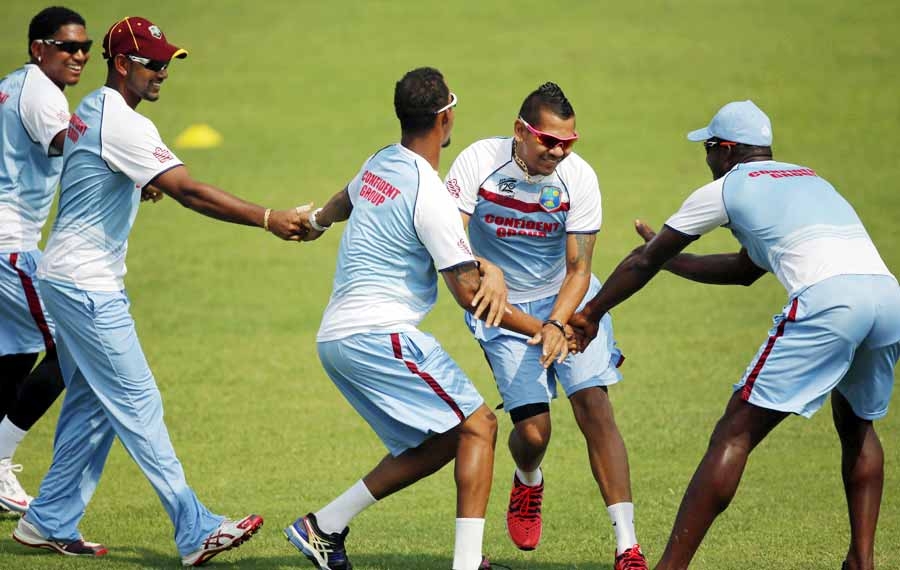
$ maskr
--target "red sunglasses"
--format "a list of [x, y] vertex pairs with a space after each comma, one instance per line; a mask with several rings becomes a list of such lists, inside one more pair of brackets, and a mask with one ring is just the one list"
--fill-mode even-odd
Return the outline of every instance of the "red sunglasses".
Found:
[[567, 151], [577, 140], [579, 136], [575, 131], [571, 137], [560, 137], [538, 130], [532, 126], [519, 115], [518, 119], [536, 139], [542, 145], [550, 149], [560, 146], [563, 151]]

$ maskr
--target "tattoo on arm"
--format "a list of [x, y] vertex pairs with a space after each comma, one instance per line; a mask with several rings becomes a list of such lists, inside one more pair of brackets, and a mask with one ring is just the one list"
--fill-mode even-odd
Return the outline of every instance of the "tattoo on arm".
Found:
[[473, 263], [467, 263], [453, 268], [449, 272], [453, 279], [459, 286], [461, 290], [466, 290], [477, 291], [480, 286], [481, 277], [477, 265]]
[[573, 236], [575, 243], [575, 251], [569, 257], [568, 261], [570, 265], [578, 267], [584, 267], [589, 272], [591, 268], [592, 253], [596, 238], [596, 234], [574, 234]]

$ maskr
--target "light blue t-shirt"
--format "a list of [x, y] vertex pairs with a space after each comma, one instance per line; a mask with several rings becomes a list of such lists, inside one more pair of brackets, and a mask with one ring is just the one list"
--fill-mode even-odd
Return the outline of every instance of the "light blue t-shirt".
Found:
[[331, 298], [324, 314], [317, 338], [319, 342], [339, 339], [358, 333], [378, 331], [400, 332], [413, 330], [435, 303], [437, 292], [437, 271], [474, 261], [462, 223], [452, 200], [434, 169], [424, 158], [399, 144], [393, 144], [381, 150], [368, 159], [347, 188], [353, 209], [342, 236]]
[[127, 240], [137, 213], [141, 189], [163, 172], [182, 165], [181, 161], [165, 146], [152, 122], [129, 107], [120, 93], [106, 86], [87, 95], [72, 116], [65, 145], [59, 209], [38, 273], [38, 277], [70, 284], [87, 291], [118, 291], [124, 289], [125, 263]]
[[687, 235], [700, 236], [721, 225], [729, 228], [757, 266], [774, 274], [792, 297], [812, 285], [835, 275], [860, 274], [891, 275], [852, 206], [826, 181], [810, 168], [776, 161], [761, 161], [738, 164], [724, 176], [694, 192], [665, 224]]
[[62, 166], [62, 157], [49, 145], [56, 135], [66, 129], [69, 119], [68, 103], [62, 91], [35, 64], [28, 64], [4, 77], [0, 83], [0, 253], [36, 250], [41, 234], [41, 230], [48, 217]]

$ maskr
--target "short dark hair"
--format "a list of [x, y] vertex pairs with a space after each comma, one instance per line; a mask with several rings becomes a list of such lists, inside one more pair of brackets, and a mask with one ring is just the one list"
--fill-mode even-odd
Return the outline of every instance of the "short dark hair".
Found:
[[86, 26], [85, 21], [81, 15], [70, 9], [58, 6], [53, 6], [44, 9], [32, 18], [29, 26], [28, 39], [28, 53], [31, 57], [31, 45], [35, 40], [48, 39], [52, 36], [63, 26], [70, 24], [74, 24]]
[[546, 109], [562, 119], [567, 119], [575, 115], [574, 109], [560, 87], [555, 83], [547, 81], [526, 97], [519, 110], [519, 116], [531, 124], [538, 124], [541, 110]]
[[395, 112], [401, 124], [401, 130], [405, 133], [423, 133], [434, 127], [437, 116], [435, 112], [448, 103], [449, 95], [449, 89], [440, 71], [430, 67], [421, 67], [408, 72], [396, 83], [394, 98]]

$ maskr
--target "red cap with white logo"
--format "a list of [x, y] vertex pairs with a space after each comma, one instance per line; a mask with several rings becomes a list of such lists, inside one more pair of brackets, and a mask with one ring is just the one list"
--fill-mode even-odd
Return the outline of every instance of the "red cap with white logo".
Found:
[[103, 40], [104, 58], [109, 59], [117, 55], [133, 55], [159, 61], [169, 61], [174, 58], [186, 58], [188, 51], [168, 43], [160, 28], [145, 18], [137, 17], [126, 17], [111, 26]]

